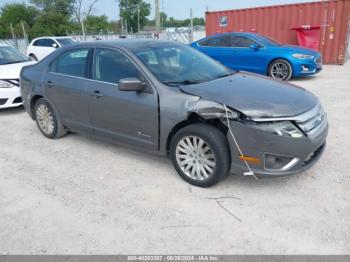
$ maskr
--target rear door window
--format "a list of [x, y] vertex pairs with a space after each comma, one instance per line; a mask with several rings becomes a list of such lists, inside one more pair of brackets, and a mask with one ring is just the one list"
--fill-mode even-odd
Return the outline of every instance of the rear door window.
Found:
[[60, 55], [50, 66], [49, 71], [55, 73], [57, 73], [70, 76], [81, 77], [86, 77], [87, 73], [87, 65], [89, 49], [75, 49], [66, 52]]
[[50, 39], [45, 39], [44, 44], [45, 47], [53, 47], [53, 46], [56, 42], [54, 40]]
[[55, 41], [51, 39], [40, 39], [36, 41], [35, 41], [33, 45], [39, 47], [53, 47], [53, 44], [55, 44]]
[[40, 40], [36, 40], [33, 45], [36, 46], [40, 47], [44, 47], [45, 45], [45, 39], [38, 39]]
[[219, 37], [215, 37], [208, 39], [205, 40], [199, 43], [200, 46], [209, 47], [230, 47], [231, 45], [231, 40], [229, 36], [221, 36]]
[[251, 45], [256, 44], [257, 44], [255, 40], [246, 37], [238, 36], [235, 36], [231, 37], [231, 46], [234, 47], [245, 48], [249, 48]]

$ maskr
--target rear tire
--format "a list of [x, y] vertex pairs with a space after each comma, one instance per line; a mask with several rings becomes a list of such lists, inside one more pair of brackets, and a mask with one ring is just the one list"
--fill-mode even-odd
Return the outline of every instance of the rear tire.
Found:
[[35, 120], [39, 129], [44, 136], [50, 139], [56, 139], [61, 137], [67, 134], [67, 132], [61, 123], [57, 114], [53, 107], [51, 106], [49, 102], [42, 98], [36, 102], [34, 109], [34, 112]]
[[293, 70], [291, 64], [287, 61], [283, 59], [277, 59], [270, 64], [268, 71], [268, 75], [273, 78], [276, 79], [283, 81], [289, 81], [293, 74]]
[[228, 175], [230, 167], [230, 158], [228, 142], [225, 135], [216, 128], [206, 124], [192, 124], [178, 131], [174, 136], [171, 142], [170, 149], [170, 157], [175, 168], [181, 177], [190, 184], [200, 187], [209, 187], [216, 184]]

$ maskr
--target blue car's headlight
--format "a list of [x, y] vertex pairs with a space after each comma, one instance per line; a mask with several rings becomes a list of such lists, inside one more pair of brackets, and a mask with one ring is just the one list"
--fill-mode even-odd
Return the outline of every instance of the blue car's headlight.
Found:
[[294, 58], [301, 59], [313, 59], [316, 57], [312, 55], [302, 54], [294, 54], [292, 55]]
[[296, 138], [300, 138], [304, 137], [304, 134], [292, 123], [288, 121], [282, 121], [282, 122], [262, 123], [247, 123], [249, 126], [260, 130], [274, 134], [279, 136]]

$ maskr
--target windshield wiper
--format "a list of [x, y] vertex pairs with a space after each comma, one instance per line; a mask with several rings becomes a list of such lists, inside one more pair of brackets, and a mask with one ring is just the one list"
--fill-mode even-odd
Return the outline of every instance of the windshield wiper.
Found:
[[219, 75], [216, 79], [220, 78], [224, 78], [232, 75], [238, 72], [236, 71], [232, 71], [234, 72], [226, 73], [228, 74]]
[[187, 85], [197, 84], [201, 83], [201, 81], [189, 80], [183, 80], [179, 81], [165, 81], [162, 83], [167, 84], [172, 84]]

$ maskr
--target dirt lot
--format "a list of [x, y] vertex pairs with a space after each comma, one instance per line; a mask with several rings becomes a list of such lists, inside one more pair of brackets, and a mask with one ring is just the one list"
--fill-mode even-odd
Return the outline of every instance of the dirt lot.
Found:
[[0, 111], [0, 254], [135, 254], [201, 253], [221, 254], [350, 254], [350, 140], [349, 136], [350, 118], [350, 63], [345, 66], [325, 66], [324, 71], [315, 77], [293, 81], [318, 95], [328, 113], [331, 128], [326, 151], [320, 162], [310, 170], [302, 174], [283, 178], [255, 180], [232, 175], [217, 186], [209, 189], [201, 189], [190, 186], [180, 179], [166, 158], [154, 156], [74, 135], [53, 141], [44, 138], [39, 132], [35, 124], [22, 109]]

